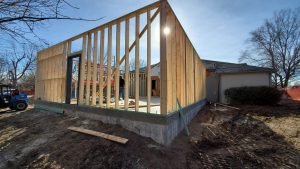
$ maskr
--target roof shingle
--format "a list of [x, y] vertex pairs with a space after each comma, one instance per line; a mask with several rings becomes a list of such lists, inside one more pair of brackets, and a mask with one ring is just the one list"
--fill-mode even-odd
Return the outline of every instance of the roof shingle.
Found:
[[217, 73], [240, 73], [261, 72], [271, 72], [274, 71], [270, 68], [247, 65], [246, 63], [234, 63], [222, 62], [218, 61], [206, 60], [202, 59], [203, 64], [206, 66], [207, 70], [213, 71]]

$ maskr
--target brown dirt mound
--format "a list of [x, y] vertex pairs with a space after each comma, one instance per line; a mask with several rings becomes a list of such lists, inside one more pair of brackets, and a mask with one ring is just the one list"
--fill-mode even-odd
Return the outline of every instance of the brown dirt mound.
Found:
[[[272, 108], [254, 107], [242, 108], [242, 110], [212, 111], [212, 107], [206, 106], [196, 117], [189, 126], [191, 136], [187, 137], [183, 131], [170, 146], [165, 147], [157, 144], [150, 139], [142, 137], [117, 125], [109, 125], [93, 120], [63, 116], [44, 111], [30, 110], [21, 113], [13, 112], [0, 113], [0, 169], [15, 168], [75, 168], [128, 168], [132, 169], [149, 168], [162, 168], [166, 169], [187, 168], [300, 168], [300, 153], [292, 142], [300, 137], [295, 131], [300, 130], [292, 124], [297, 125], [298, 119], [293, 110], [287, 109], [281, 106]], [[76, 126], [128, 138], [129, 142], [125, 145], [118, 144], [104, 139], [67, 130], [68, 126]], [[288, 113], [276, 117], [269, 114], [262, 116], [264, 109], [273, 113], [279, 109]], [[253, 109], [258, 112], [252, 115]], [[292, 139], [287, 141], [287, 136]], [[288, 135], [280, 134], [281, 133], [288, 133]]]

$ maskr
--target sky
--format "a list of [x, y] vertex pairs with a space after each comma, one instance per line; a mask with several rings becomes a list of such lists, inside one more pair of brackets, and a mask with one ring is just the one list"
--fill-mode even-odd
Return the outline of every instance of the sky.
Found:
[[[300, 0], [184, 0], [168, 0], [191, 41], [201, 58], [220, 61], [233, 62], [238, 62], [241, 51], [247, 49], [246, 41], [250, 36], [250, 32], [262, 25], [265, 19], [272, 17], [273, 13], [281, 9], [300, 7]], [[69, 0], [68, 2], [80, 9], [67, 8], [63, 13], [69, 16], [80, 17], [90, 19], [104, 17], [103, 19], [94, 22], [72, 21], [62, 20], [49, 22], [38, 29], [37, 34], [42, 38], [46, 40], [52, 45], [112, 20], [151, 3], [156, 2], [152, 0], [102, 0]]]

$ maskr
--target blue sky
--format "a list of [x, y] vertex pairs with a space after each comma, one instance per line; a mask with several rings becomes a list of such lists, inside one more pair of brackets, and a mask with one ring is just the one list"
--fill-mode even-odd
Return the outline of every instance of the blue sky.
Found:
[[[233, 62], [237, 62], [241, 51], [246, 48], [245, 42], [249, 36], [249, 32], [254, 30], [262, 24], [266, 18], [272, 17], [274, 11], [287, 8], [294, 8], [300, 6], [300, 0], [187, 0], [183, 1], [177, 0], [170, 0], [169, 2], [201, 58], [215, 60]], [[146, 5], [155, 2], [151, 0], [111, 0], [107, 1], [91, 0], [86, 1], [80, 0], [69, 0], [68, 2], [81, 9], [66, 9], [65, 14], [72, 16], [92, 19], [101, 17], [105, 17], [104, 19], [94, 22], [70, 21], [63, 20], [59, 21], [52, 21], [39, 28], [37, 34], [48, 41], [52, 45], [90, 29], [114, 19]]]

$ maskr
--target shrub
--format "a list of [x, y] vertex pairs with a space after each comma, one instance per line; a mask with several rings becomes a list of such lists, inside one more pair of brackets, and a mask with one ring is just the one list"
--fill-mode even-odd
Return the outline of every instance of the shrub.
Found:
[[226, 89], [224, 93], [226, 97], [230, 104], [241, 104], [260, 105], [274, 105], [280, 101], [281, 97], [281, 92], [277, 89], [272, 87], [262, 86], [258, 86], [256, 87], [239, 87]]

